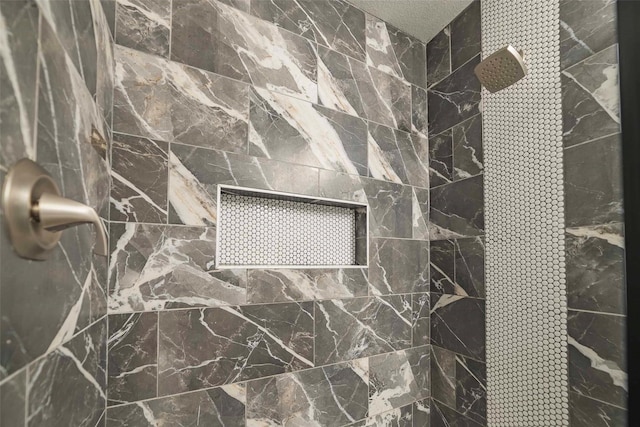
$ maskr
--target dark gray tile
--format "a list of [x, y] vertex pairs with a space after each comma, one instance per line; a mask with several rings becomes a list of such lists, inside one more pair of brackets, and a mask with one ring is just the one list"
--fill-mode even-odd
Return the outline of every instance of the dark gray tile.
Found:
[[456, 289], [463, 295], [474, 297], [485, 298], [485, 273], [484, 268], [485, 252], [484, 239], [481, 237], [472, 238], [458, 239], [454, 241], [455, 259], [455, 279]]
[[249, 89], [247, 85], [214, 74], [122, 47], [116, 47], [115, 55], [117, 71], [113, 123], [114, 131], [163, 141], [176, 142], [234, 152], [247, 152]]
[[358, 298], [346, 300], [329, 300], [316, 302], [315, 334], [316, 340], [316, 348], [315, 361], [317, 365], [333, 363], [407, 348], [411, 346], [411, 296], [397, 296]]
[[154, 427], [160, 425], [183, 427], [191, 426], [232, 427], [243, 427], [245, 423], [245, 413], [246, 393], [244, 384], [234, 384], [216, 388], [146, 401], [109, 408], [107, 412], [107, 427]]
[[[97, 50], [96, 79], [96, 87], [95, 100], [106, 124], [107, 133], [109, 133], [112, 121], [113, 103], [113, 96], [115, 75], [114, 48], [110, 24], [101, 6], [101, 3], [97, 1], [91, 1], [91, 6]], [[105, 140], [110, 141], [109, 135], [105, 135]]]
[[434, 399], [431, 406], [431, 427], [480, 427], [485, 424], [480, 424], [464, 416]]
[[319, 58], [318, 83], [319, 99], [322, 105], [354, 115], [394, 128], [406, 131], [411, 131], [411, 86], [406, 82], [356, 60], [331, 50], [319, 46]]
[[456, 180], [468, 178], [482, 173], [484, 168], [482, 134], [482, 116], [478, 115], [456, 126], [452, 129], [453, 147], [453, 173]]
[[417, 86], [413, 85], [411, 94], [412, 98], [412, 133], [416, 133], [424, 136], [428, 136], [428, 114], [427, 91]]
[[591, 399], [574, 392], [569, 392], [569, 418], [571, 427], [596, 427], [627, 426], [627, 411], [618, 407], [610, 405], [600, 401]]
[[455, 70], [472, 58], [481, 52], [481, 1], [473, 1], [470, 6], [455, 19], [452, 22], [450, 26], [451, 36], [451, 69]]
[[370, 239], [369, 279], [371, 294], [378, 295], [426, 292], [429, 290], [429, 243], [424, 241], [389, 239], [375, 239]]
[[414, 187], [412, 191], [412, 196], [413, 212], [412, 216], [413, 224], [413, 238], [420, 240], [428, 240], [429, 238], [428, 222], [429, 212], [429, 190]]
[[450, 28], [448, 25], [427, 44], [426, 52], [427, 58], [427, 83], [429, 87], [433, 85], [448, 76], [451, 72], [450, 49]]
[[617, 42], [616, 27], [616, 0], [595, 0], [591, 1], [573, 0], [560, 0], [560, 57], [562, 70]]
[[575, 309], [623, 314], [625, 310], [625, 294], [626, 290], [624, 262], [625, 258], [623, 224], [610, 224], [598, 226], [567, 229], [565, 240], [568, 307]]
[[452, 352], [436, 346], [431, 346], [431, 394], [433, 398], [451, 407], [456, 407], [456, 388], [457, 384], [456, 375], [456, 355]]
[[435, 187], [443, 185], [452, 182], [454, 173], [453, 168], [453, 145], [452, 130], [448, 130], [440, 134], [429, 138], [429, 156], [430, 186]]
[[363, 179], [364, 190], [370, 209], [370, 237], [389, 237], [410, 238], [412, 235], [412, 226], [411, 222], [412, 214], [412, 192], [411, 187], [390, 183], [369, 179]]
[[415, 347], [430, 344], [430, 299], [428, 293], [412, 294], [412, 346]]
[[344, 363], [248, 382], [247, 387], [247, 421], [249, 425], [314, 425], [341, 426], [367, 416], [369, 373], [368, 358]]
[[481, 360], [485, 358], [485, 304], [484, 300], [454, 295], [443, 295], [431, 293], [431, 340], [433, 344], [466, 356]]
[[106, 391], [106, 357], [107, 324], [106, 317], [66, 343], [28, 367], [28, 426], [65, 427], [69, 426], [94, 427], [104, 414]]
[[579, 312], [570, 310], [568, 314], [569, 374], [569, 386], [571, 391], [611, 404], [621, 407], [626, 407], [628, 392], [625, 349], [626, 333], [626, 319], [621, 316], [584, 312]]
[[248, 303], [268, 303], [322, 299], [333, 299], [366, 296], [368, 291], [367, 269], [312, 269], [308, 270], [294, 269], [260, 270], [248, 270], [247, 297]]
[[159, 312], [158, 395], [166, 395], [247, 380], [313, 367], [314, 339], [314, 330], [313, 302], [219, 308]]
[[623, 221], [622, 169], [621, 146], [620, 135], [615, 135], [566, 149], [564, 153], [565, 185], [565, 218], [567, 227], [574, 227]]
[[481, 60], [479, 54], [428, 90], [429, 118], [429, 135], [437, 135], [457, 124], [478, 114], [481, 97], [481, 86], [473, 71], [475, 67]]
[[441, 241], [434, 241], [430, 242], [430, 288], [431, 292], [451, 294], [461, 294], [457, 292], [455, 280], [455, 263], [454, 242], [449, 240], [443, 240]]
[[135, 311], [161, 310], [171, 308], [195, 306], [215, 306], [244, 304], [246, 300], [246, 272], [242, 270], [215, 270], [214, 264], [216, 249], [215, 230], [207, 228], [170, 226], [131, 223], [123, 224], [113, 223], [111, 227], [111, 259], [109, 307], [111, 313], [125, 313]]
[[456, 410], [463, 415], [483, 425], [486, 425], [487, 411], [487, 390], [486, 367], [484, 363], [457, 355], [456, 358], [456, 384], [455, 389], [456, 393]]
[[461, 237], [482, 235], [484, 231], [484, 206], [483, 179], [481, 175], [467, 179], [431, 189], [430, 196], [430, 236], [432, 240], [448, 239]]
[[342, 0], [301, 0], [297, 1], [285, 0], [253, 0], [250, 6], [251, 14], [275, 24], [294, 33], [344, 54], [362, 61], [365, 61], [365, 13], [359, 9]]
[[317, 86], [316, 82], [317, 62], [315, 47], [312, 42], [219, 2], [210, 0], [186, 0], [173, 3], [171, 42], [171, 59], [206, 70], [282, 93], [296, 96], [311, 102], [317, 102]]
[[26, 382], [27, 374], [25, 369], [4, 382], [0, 386], [0, 425], [14, 427], [26, 427], [25, 400], [27, 395], [26, 390]]
[[417, 424], [413, 424], [412, 405], [408, 405], [403, 407], [378, 414], [352, 424], [348, 424], [348, 427], [411, 427]]
[[311, 166], [353, 174], [367, 175], [367, 126], [364, 120], [290, 97], [259, 89], [253, 89], [251, 93], [249, 154], [287, 162]]
[[116, 10], [116, 33], [115, 40], [118, 44], [144, 52], [161, 56], [168, 57], [170, 51], [171, 15], [171, 0], [118, 0]]
[[113, 142], [111, 156], [111, 174], [112, 180], [110, 221], [130, 221], [150, 223], [167, 223], [168, 160], [168, 143], [143, 138], [119, 134], [115, 133]]
[[116, 0], [100, 0], [100, 4], [102, 5], [103, 12], [109, 29], [112, 36], [113, 37], [115, 30]]
[[412, 412], [413, 426], [418, 427], [430, 427], [431, 399], [425, 399], [425, 400], [414, 402], [412, 406]]
[[620, 131], [620, 120], [617, 45], [614, 45], [590, 57], [584, 61], [567, 69], [562, 72], [563, 136], [564, 145], [567, 147], [616, 133]]
[[158, 317], [157, 313], [111, 314], [108, 319], [108, 324], [109, 333], [107, 342], [108, 352], [108, 367], [107, 390], [108, 405], [114, 405], [148, 399], [156, 397], [157, 379], [157, 351]]

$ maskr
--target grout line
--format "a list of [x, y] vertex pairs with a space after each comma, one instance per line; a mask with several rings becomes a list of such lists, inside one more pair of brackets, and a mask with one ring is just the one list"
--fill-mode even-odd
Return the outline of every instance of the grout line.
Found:
[[575, 144], [565, 147], [563, 145], [563, 151], [567, 151], [578, 147], [584, 146], [584, 145], [610, 138], [617, 135], [622, 135], [622, 133], [619, 129], [617, 132], [614, 132], [610, 134], [602, 136]]
[[574, 308], [567, 306], [567, 313], [571, 312], [584, 313], [594, 314], [622, 318], [626, 319], [627, 318], [627, 314], [597, 311], [593, 310], [587, 310]]

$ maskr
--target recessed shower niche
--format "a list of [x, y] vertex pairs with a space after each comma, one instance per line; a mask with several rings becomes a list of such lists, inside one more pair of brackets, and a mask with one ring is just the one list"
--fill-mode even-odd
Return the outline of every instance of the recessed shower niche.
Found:
[[359, 268], [368, 264], [368, 205], [351, 202], [230, 186], [218, 186], [218, 199], [217, 269], [232, 268]]

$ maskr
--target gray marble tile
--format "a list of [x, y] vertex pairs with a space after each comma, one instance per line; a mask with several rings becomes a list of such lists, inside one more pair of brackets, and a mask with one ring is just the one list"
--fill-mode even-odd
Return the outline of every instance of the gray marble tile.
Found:
[[261, 303], [269, 303], [295, 301], [306, 301], [320, 299], [334, 299], [367, 296], [368, 290], [367, 269], [312, 269], [308, 270], [294, 269], [279, 269], [275, 270], [248, 270], [247, 302], [252, 304]]
[[412, 406], [412, 414], [413, 426], [430, 427], [431, 400], [432, 399], [425, 399], [425, 400], [414, 402]]
[[454, 177], [453, 162], [453, 143], [452, 130], [448, 130], [440, 134], [429, 138], [429, 160], [430, 182], [430, 187], [437, 187], [452, 182]]
[[173, 3], [171, 42], [171, 59], [258, 86], [313, 102], [317, 102], [317, 58], [314, 43], [215, 0], [187, 0]]
[[311, 166], [353, 174], [367, 175], [367, 126], [364, 120], [297, 99], [265, 90], [253, 89], [251, 95], [249, 144], [249, 154], [287, 162]]
[[430, 298], [428, 293], [412, 294], [412, 344], [414, 347], [430, 344]]
[[620, 122], [617, 44], [606, 49], [571, 67], [566, 69], [562, 73], [563, 133], [564, 146], [567, 147], [616, 133], [620, 131]]
[[119, 134], [115, 133], [113, 141], [111, 155], [111, 175], [112, 179], [110, 221], [129, 221], [151, 223], [167, 223], [168, 161], [168, 143], [149, 139]]
[[481, 1], [473, 1], [470, 6], [455, 19], [452, 22], [450, 26], [451, 36], [451, 69], [455, 70], [472, 58], [481, 52]]
[[250, 7], [251, 14], [266, 20], [303, 37], [359, 60], [365, 61], [365, 13], [345, 1], [339, 0], [252, 0]]
[[471, 238], [458, 239], [454, 241], [455, 275], [455, 280], [456, 288], [462, 295], [481, 298], [485, 298], [485, 271], [484, 267], [485, 255], [484, 237], [477, 237]]
[[221, 184], [307, 195], [318, 195], [318, 169], [271, 160], [176, 144], [172, 144], [169, 160], [169, 197], [170, 211], [169, 222], [192, 225], [216, 225], [217, 185]]
[[456, 393], [456, 410], [464, 416], [474, 420], [480, 424], [485, 425], [487, 420], [487, 390], [486, 367], [484, 363], [456, 354], [456, 385], [455, 389]]
[[0, 425], [15, 427], [26, 427], [25, 401], [27, 396], [26, 389], [26, 382], [27, 374], [25, 369], [4, 382], [0, 386]]
[[456, 355], [452, 352], [434, 345], [431, 348], [431, 394], [433, 398], [452, 408], [456, 408], [456, 388], [457, 384], [456, 377]]
[[572, 228], [567, 229], [565, 237], [567, 288], [568, 304], [569, 308], [601, 312], [624, 314], [626, 301], [625, 296], [626, 290], [624, 262], [625, 258], [623, 224], [609, 224], [599, 226]]
[[473, 73], [474, 68], [480, 61], [480, 55], [477, 55], [455, 71], [428, 90], [428, 109], [429, 135], [437, 135], [457, 124], [476, 115], [480, 112], [479, 107], [481, 99], [481, 85]]
[[615, 44], [617, 40], [616, 29], [616, 0], [595, 0], [591, 1], [573, 0], [560, 0], [560, 57], [562, 69], [572, 65], [611, 45]]
[[158, 317], [157, 313], [111, 314], [108, 319], [108, 335], [107, 344], [108, 354], [107, 405], [115, 405], [147, 399], [156, 397], [157, 379], [157, 351]]
[[428, 114], [427, 91], [417, 86], [413, 85], [411, 94], [412, 98], [412, 133], [416, 133], [424, 136], [428, 136]]
[[568, 317], [569, 377], [569, 386], [571, 391], [620, 407], [626, 407], [628, 392], [625, 349], [626, 333], [626, 319], [621, 316], [617, 316], [587, 312], [581, 312], [569, 310]]
[[484, 168], [482, 133], [482, 116], [478, 115], [452, 128], [453, 154], [453, 175], [456, 180], [468, 178], [482, 173]]
[[251, 2], [251, 0], [217, 0], [223, 3], [233, 7], [241, 11], [248, 13], [250, 12]]
[[480, 427], [484, 425], [476, 422], [471, 419], [466, 417], [445, 405], [444, 405], [433, 398], [431, 408], [431, 427]]
[[485, 358], [485, 304], [484, 300], [454, 295], [443, 295], [431, 293], [431, 340], [433, 344], [466, 356], [481, 360]]
[[94, 427], [103, 415], [105, 409], [106, 391], [106, 354], [107, 322], [104, 318], [43, 358], [28, 367], [28, 409], [27, 422], [29, 426], [65, 427], [69, 426]]
[[567, 227], [576, 227], [623, 221], [622, 169], [622, 159], [620, 135], [614, 135], [566, 149], [564, 153], [565, 185], [565, 219]]
[[429, 238], [428, 222], [429, 208], [429, 190], [414, 187], [412, 190], [412, 196], [413, 212], [412, 216], [413, 226], [413, 238], [419, 240], [428, 240]]
[[215, 230], [210, 228], [170, 226], [131, 223], [123, 224], [114, 223], [111, 227], [111, 250], [109, 307], [111, 313], [125, 313], [135, 311], [159, 310], [182, 307], [234, 305], [246, 303], [246, 272], [242, 270], [215, 270], [214, 263], [216, 246], [215, 241]]
[[484, 208], [483, 179], [481, 175], [439, 187], [430, 189], [430, 236], [432, 240], [437, 240], [482, 235], [484, 231]]
[[450, 28], [448, 25], [427, 44], [426, 52], [427, 60], [427, 83], [429, 87], [440, 81], [446, 77], [451, 73], [451, 63], [450, 58], [451, 54], [450, 49]]
[[412, 405], [408, 405], [401, 408], [395, 409], [379, 414], [370, 417], [352, 424], [348, 424], [348, 427], [411, 427], [417, 424], [413, 424]]
[[113, 36], [115, 32], [115, 20], [116, 0], [100, 0], [105, 18], [111, 35]]
[[[109, 22], [103, 7], [109, 7], [100, 0], [89, 0], [91, 4], [91, 8], [95, 34], [97, 51], [96, 91], [95, 96], [96, 103], [106, 123], [107, 133], [109, 133], [112, 121], [113, 105], [113, 93], [115, 77], [114, 46]], [[105, 135], [105, 138], [110, 141], [109, 135]]]
[[168, 57], [170, 51], [171, 15], [171, 0], [117, 0], [116, 15], [116, 31], [115, 40], [117, 44], [144, 52], [161, 56]]
[[316, 341], [315, 363], [319, 365], [354, 359], [407, 348], [411, 346], [411, 330], [412, 326], [411, 311], [411, 296], [394, 295], [381, 297], [368, 297], [343, 300], [316, 301], [315, 333]]
[[356, 60], [323, 47], [319, 47], [318, 82], [318, 89], [319, 99], [322, 105], [354, 115], [391, 127], [409, 132], [411, 128], [411, 86], [406, 82]]
[[455, 264], [454, 241], [448, 240], [443, 240], [439, 241], [434, 241], [430, 242], [430, 288], [431, 292], [464, 295], [464, 293], [457, 285], [455, 279]]
[[246, 153], [247, 145], [249, 94], [249, 86], [215, 74], [193, 68], [155, 56], [120, 47], [115, 47], [116, 73], [113, 126], [115, 131], [170, 142], [176, 142], [234, 152]]
[[424, 241], [372, 238], [370, 242], [369, 278], [370, 288], [370, 294], [375, 295], [400, 294], [408, 293], [427, 292], [429, 288], [429, 243]]
[[314, 339], [313, 302], [201, 309], [159, 312], [158, 392], [161, 396], [279, 374], [313, 367]]
[[621, 408], [604, 403], [600, 401], [591, 399], [574, 392], [569, 392], [569, 422], [572, 427], [596, 427], [627, 426], [627, 411]]
[[252, 381], [247, 384], [247, 425], [280, 425], [301, 426], [314, 425], [341, 426], [366, 417], [368, 404], [369, 364], [367, 358], [344, 363]]
[[194, 426], [221, 427], [243, 427], [245, 423], [246, 390], [244, 384], [233, 384], [216, 388], [200, 391], [150, 400], [109, 408], [107, 412], [107, 427], [153, 427], [162, 425], [180, 427]]

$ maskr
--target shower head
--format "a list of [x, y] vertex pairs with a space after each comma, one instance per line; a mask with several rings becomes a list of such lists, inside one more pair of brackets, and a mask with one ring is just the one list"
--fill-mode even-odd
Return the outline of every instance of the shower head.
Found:
[[527, 75], [527, 69], [522, 52], [509, 45], [497, 51], [485, 59], [476, 66], [474, 71], [481, 83], [492, 93], [499, 91], [515, 83]]

